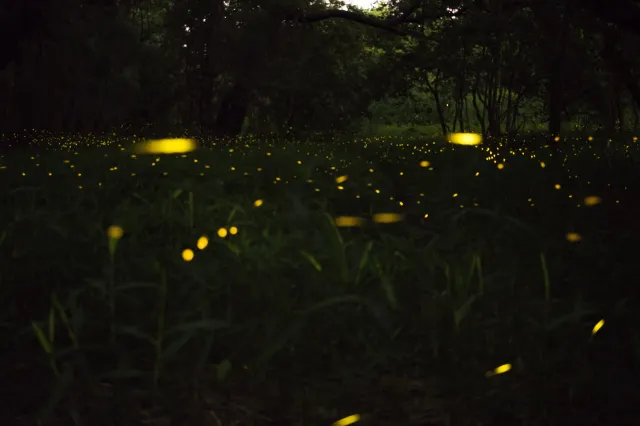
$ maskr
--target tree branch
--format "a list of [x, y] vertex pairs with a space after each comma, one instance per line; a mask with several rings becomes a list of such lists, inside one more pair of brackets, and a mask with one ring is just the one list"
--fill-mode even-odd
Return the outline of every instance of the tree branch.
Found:
[[380, 29], [398, 34], [404, 34], [404, 32], [396, 28], [397, 25], [403, 22], [398, 16], [390, 19], [381, 19], [361, 13], [344, 10], [329, 9], [320, 12], [316, 12], [298, 17], [296, 21], [303, 23], [311, 23], [318, 22], [330, 19], [338, 18], [360, 23], [371, 27]]
[[421, 38], [426, 37], [421, 33], [398, 29], [398, 25], [411, 23], [416, 24], [423, 24], [427, 20], [435, 20], [447, 17], [459, 16], [465, 11], [462, 8], [455, 13], [447, 11], [439, 14], [427, 15], [423, 13], [416, 16], [412, 16], [416, 10], [420, 8], [422, 2], [414, 0], [396, 15], [383, 19], [370, 15], [364, 13], [338, 9], [328, 9], [320, 11], [308, 13], [300, 10], [293, 14], [289, 12], [287, 19], [296, 21], [302, 23], [311, 23], [318, 22], [330, 19], [342, 19], [355, 22], [399, 35], [406, 35]]

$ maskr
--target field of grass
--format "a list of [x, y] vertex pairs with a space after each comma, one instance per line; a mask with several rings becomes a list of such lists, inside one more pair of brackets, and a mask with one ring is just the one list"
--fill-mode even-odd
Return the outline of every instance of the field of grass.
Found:
[[458, 146], [416, 138], [369, 139], [310, 143], [246, 139], [225, 144], [201, 140], [202, 148], [185, 154], [133, 154], [130, 140], [46, 136], [29, 147], [0, 156], [0, 275], [2, 340], [0, 372], [4, 424], [107, 425], [341, 425], [357, 419], [361, 425], [636, 425], [640, 352], [638, 294], [640, 144], [631, 137], [613, 141], [608, 147], [586, 139], [560, 140], [554, 147], [536, 146], [523, 139], [485, 146]]

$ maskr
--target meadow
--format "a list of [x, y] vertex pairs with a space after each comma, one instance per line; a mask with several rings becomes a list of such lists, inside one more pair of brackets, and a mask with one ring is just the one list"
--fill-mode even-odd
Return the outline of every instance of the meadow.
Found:
[[5, 424], [123, 425], [348, 425], [478, 425], [635, 424], [640, 396], [635, 368], [640, 360], [638, 278], [640, 143], [630, 134], [610, 141], [579, 136], [545, 144], [528, 137], [474, 146], [460, 146], [414, 136], [313, 142], [244, 138], [229, 143], [202, 139], [197, 150], [177, 154], [135, 153], [131, 138], [46, 135], [29, 146], [0, 156], [0, 274], [2, 341], [0, 375]]

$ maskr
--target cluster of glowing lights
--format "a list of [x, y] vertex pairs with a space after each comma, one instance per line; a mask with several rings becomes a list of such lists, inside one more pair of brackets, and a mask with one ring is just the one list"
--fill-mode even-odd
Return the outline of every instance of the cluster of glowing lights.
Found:
[[[222, 239], [226, 238], [229, 235], [236, 235], [238, 232], [238, 228], [232, 225], [229, 229], [222, 227], [217, 230], [217, 236]], [[186, 262], [190, 262], [194, 259], [195, 255], [195, 251], [191, 248], [187, 248], [182, 251], [182, 259]], [[209, 238], [205, 235], [200, 236], [196, 243], [196, 247], [200, 250], [204, 250], [209, 244]]]
[[[340, 216], [334, 219], [337, 227], [360, 227], [364, 226], [367, 222], [367, 220], [363, 218], [354, 216]], [[377, 213], [372, 216], [372, 221], [376, 223], [381, 223], [386, 224], [399, 222], [404, 219], [404, 215], [396, 213]], [[425, 219], [426, 217], [429, 215], [425, 215]]]
[[[115, 250], [117, 242], [122, 238], [124, 231], [119, 225], [113, 225], [107, 228], [107, 235], [109, 243], [109, 250], [112, 256]], [[237, 226], [231, 226], [229, 229], [222, 227], [217, 230], [217, 236], [222, 239], [226, 238], [229, 235], [235, 235], [239, 232]], [[190, 248], [187, 248], [182, 251], [182, 258], [185, 262], [189, 262], [193, 260], [195, 256], [194, 250]], [[196, 242], [196, 247], [200, 250], [204, 250], [209, 244], [209, 239], [206, 235], [202, 235]]]
[[[133, 149], [138, 154], [184, 154], [197, 149], [198, 145], [193, 139], [168, 139], [152, 140], [136, 144]], [[454, 133], [447, 136], [450, 143], [459, 145], [474, 146], [482, 143], [482, 138], [479, 134], [467, 133]], [[364, 225], [369, 221], [361, 217], [351, 216], [340, 216], [335, 218], [335, 224], [339, 227], [355, 227]], [[404, 215], [397, 213], [378, 213], [372, 215], [371, 221], [382, 224], [398, 222], [404, 220]], [[111, 225], [106, 232], [109, 242], [110, 251], [115, 249], [115, 245], [124, 235], [124, 229], [117, 225]], [[503, 364], [485, 373], [486, 378], [503, 374], [512, 370], [512, 364]], [[238, 233], [238, 227], [232, 226], [227, 228], [223, 227], [217, 230], [216, 235], [222, 239]], [[355, 414], [335, 422], [333, 426], [346, 426], [360, 421], [360, 415]], [[591, 207], [602, 204], [602, 198], [596, 195], [590, 195], [583, 198], [584, 206]], [[206, 249], [210, 243], [209, 238], [203, 234], [196, 242], [195, 247], [201, 251]], [[182, 259], [186, 262], [190, 262], [195, 258], [196, 252], [192, 248], [187, 248], [182, 251]], [[582, 241], [582, 235], [576, 232], [568, 232], [565, 236], [567, 241], [574, 243]], [[349, 179], [349, 175], [342, 175], [334, 178], [339, 190], [344, 190], [344, 185]], [[499, 170], [504, 169], [505, 162], [498, 160], [496, 154], [492, 153], [487, 159], [494, 162]], [[604, 319], [600, 319], [592, 328], [591, 335], [595, 335], [601, 330], [605, 323]], [[82, 172], [75, 172], [75, 165], [68, 160], [63, 160], [77, 177], [83, 177]], [[421, 168], [431, 167], [431, 162], [423, 160], [418, 163]], [[258, 199], [252, 204], [256, 207], [261, 207], [265, 201]], [[157, 156], [150, 165], [155, 167], [162, 159]], [[536, 160], [542, 169], [548, 167], [544, 161]], [[109, 172], [118, 172], [118, 166], [111, 166]], [[563, 187], [559, 184], [555, 184], [554, 189], [559, 190]], [[297, 165], [302, 165], [303, 161], [297, 159]], [[374, 168], [368, 168], [369, 173], [374, 173]], [[275, 182], [281, 182], [282, 178], [276, 177]], [[554, 141], [559, 142], [560, 138], [555, 136]], [[633, 137], [633, 141], [637, 143], [638, 137]], [[267, 157], [272, 156], [271, 152], [266, 152]], [[454, 193], [452, 198], [457, 198], [458, 194]], [[516, 155], [516, 151], [511, 151], [511, 155]], [[198, 159], [193, 159], [193, 163], [198, 163]], [[53, 176], [52, 172], [47, 172], [48, 176]], [[380, 189], [375, 189], [375, 193], [380, 193]], [[136, 155], [132, 154], [131, 158], [136, 159]], [[573, 198], [573, 194], [569, 194], [568, 198]], [[594, 140], [590, 135], [588, 141]], [[232, 171], [236, 171], [235, 167], [231, 167]], [[479, 176], [479, 172], [475, 172], [475, 176]], [[22, 171], [22, 176], [28, 175]], [[233, 148], [228, 150], [233, 153]], [[330, 168], [335, 171], [335, 166]], [[135, 177], [135, 172], [130, 174]], [[2, 169], [7, 168], [3, 164]], [[205, 168], [211, 168], [207, 164]], [[424, 218], [429, 216], [425, 213]]]

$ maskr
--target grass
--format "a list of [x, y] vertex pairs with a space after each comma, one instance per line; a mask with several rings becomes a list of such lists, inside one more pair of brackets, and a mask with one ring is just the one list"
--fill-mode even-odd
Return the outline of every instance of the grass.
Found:
[[561, 140], [556, 147], [535, 146], [523, 139], [484, 147], [461, 147], [413, 138], [377, 138], [321, 144], [245, 139], [227, 145], [203, 140], [204, 148], [187, 154], [135, 155], [129, 149], [130, 139], [56, 137], [48, 134], [29, 148], [0, 157], [0, 181], [4, 207], [0, 212], [0, 267], [4, 361], [0, 370], [6, 411], [2, 417], [10, 423], [125, 425], [129, 424], [328, 425], [355, 413], [369, 425], [508, 425], [634, 423], [639, 395], [634, 391], [640, 344], [633, 325], [638, 323], [635, 254], [640, 237], [638, 222], [638, 144], [630, 138], [615, 141], [605, 151], [585, 139]]
[[442, 139], [442, 131], [440, 125], [408, 125], [402, 126], [394, 124], [372, 124], [363, 126], [361, 133], [366, 137], [417, 137], [427, 139]]

